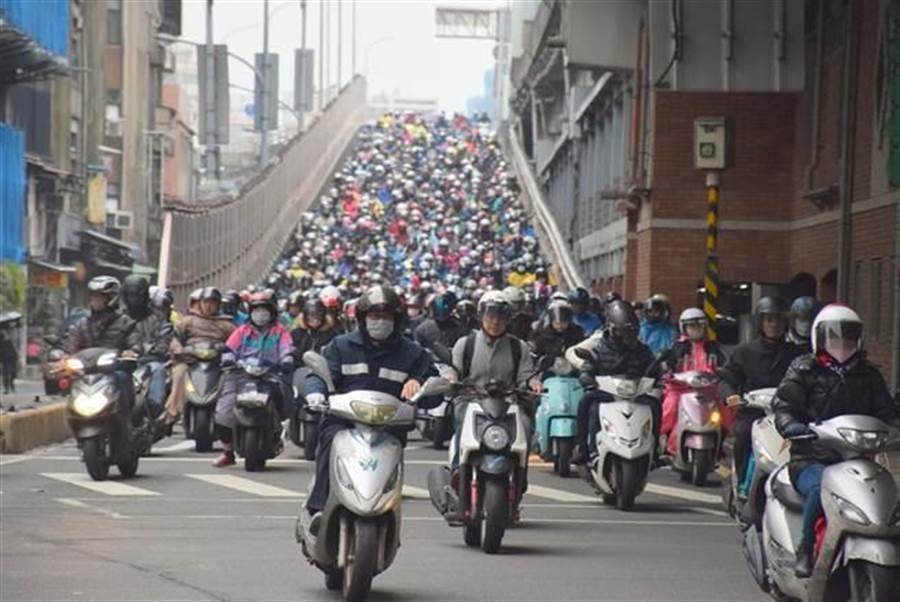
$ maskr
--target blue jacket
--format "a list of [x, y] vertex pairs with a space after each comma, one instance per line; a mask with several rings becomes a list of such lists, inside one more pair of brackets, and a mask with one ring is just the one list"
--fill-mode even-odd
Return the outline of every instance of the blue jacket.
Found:
[[[377, 348], [366, 344], [360, 330], [335, 337], [323, 350], [322, 354], [327, 361], [336, 392], [343, 393], [355, 390], [370, 390], [383, 392], [399, 398], [404, 384], [410, 379], [415, 379], [423, 384], [428, 377], [439, 376], [430, 355], [418, 344], [404, 337], [395, 336], [382, 347]], [[326, 385], [320, 377], [310, 373], [306, 381], [306, 392], [328, 394]], [[417, 406], [427, 409], [438, 406], [443, 399], [439, 396], [420, 399]]]
[[590, 311], [579, 314], [575, 314], [573, 317], [573, 322], [583, 330], [586, 337], [588, 337], [597, 330], [602, 327], [603, 323], [599, 316]]
[[678, 331], [674, 325], [666, 321], [652, 322], [645, 319], [641, 321], [639, 338], [643, 343], [649, 347], [655, 356], [659, 356], [663, 352], [669, 349], [675, 343], [678, 338]]

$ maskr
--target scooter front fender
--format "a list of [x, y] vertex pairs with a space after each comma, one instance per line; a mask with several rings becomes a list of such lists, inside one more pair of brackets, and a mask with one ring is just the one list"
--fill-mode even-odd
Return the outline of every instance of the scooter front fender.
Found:
[[717, 435], [711, 431], [707, 433], [686, 433], [683, 440], [684, 447], [687, 449], [702, 450], [715, 449], [717, 445]]
[[497, 454], [484, 454], [479, 460], [478, 467], [480, 471], [490, 474], [497, 475], [506, 474], [510, 472], [512, 465], [509, 456]]
[[862, 560], [885, 566], [900, 566], [900, 548], [896, 540], [878, 539], [854, 535], [847, 535], [844, 540], [841, 551], [844, 566], [852, 560]]

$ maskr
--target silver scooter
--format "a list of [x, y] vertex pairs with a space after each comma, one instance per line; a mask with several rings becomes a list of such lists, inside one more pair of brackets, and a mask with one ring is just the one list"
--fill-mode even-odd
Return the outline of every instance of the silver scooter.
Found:
[[[333, 441], [330, 458], [330, 493], [323, 512], [317, 535], [311, 533], [301, 520], [297, 534], [304, 556], [324, 573], [326, 586], [330, 590], [341, 589], [345, 600], [364, 600], [370, 589], [372, 579], [392, 564], [400, 544], [402, 487], [403, 483], [403, 447], [400, 441], [387, 431], [387, 427], [413, 425], [414, 407], [390, 395], [375, 391], [353, 391], [348, 393], [330, 395], [326, 414], [353, 422], [353, 428], [338, 432]], [[303, 362], [325, 382], [330, 393], [335, 391], [326, 360], [314, 352], [305, 352]], [[423, 385], [413, 402], [422, 397], [441, 394], [449, 389], [448, 383], [441, 378], [431, 378]]]
[[[861, 600], [882, 601], [897, 600], [900, 593], [900, 497], [895, 479], [885, 468], [872, 460], [873, 455], [880, 452], [900, 449], [900, 430], [868, 415], [843, 415], [809, 426], [816, 438], [813, 446], [839, 453], [843, 461], [828, 466], [823, 473], [821, 497], [827, 525], [811, 578], [799, 579], [794, 574], [795, 550], [800, 537], [803, 497], [797, 493], [790, 481], [787, 464], [780, 466], [769, 478], [766, 485], [766, 505], [763, 520], [761, 558], [748, 556], [759, 552], [745, 549], [752, 573], [762, 589], [777, 597], [785, 595], [809, 602], [825, 600]], [[761, 573], [754, 570], [754, 565], [765, 567]]]

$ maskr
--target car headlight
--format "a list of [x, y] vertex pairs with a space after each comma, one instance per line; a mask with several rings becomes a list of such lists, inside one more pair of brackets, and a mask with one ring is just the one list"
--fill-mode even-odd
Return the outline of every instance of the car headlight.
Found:
[[72, 405], [74, 412], [84, 417], [90, 417], [99, 414], [110, 402], [109, 398], [102, 393], [98, 392], [87, 395], [80, 395], [75, 398]]
[[373, 404], [360, 401], [351, 401], [350, 406], [355, 415], [362, 421], [369, 424], [384, 424], [390, 422], [394, 417], [397, 411], [397, 406], [389, 404]]
[[499, 451], [504, 449], [510, 444], [510, 437], [508, 431], [503, 427], [499, 425], [491, 425], [485, 429], [482, 439], [485, 446], [489, 449], [495, 451]]
[[866, 431], [849, 428], [838, 428], [837, 431], [845, 441], [856, 448], [867, 451], [877, 450], [882, 447], [888, 438], [888, 432], [884, 431]]
[[833, 493], [831, 495], [832, 499], [837, 506], [842, 517], [863, 526], [869, 525], [870, 521], [866, 515], [861, 509], [845, 499]]

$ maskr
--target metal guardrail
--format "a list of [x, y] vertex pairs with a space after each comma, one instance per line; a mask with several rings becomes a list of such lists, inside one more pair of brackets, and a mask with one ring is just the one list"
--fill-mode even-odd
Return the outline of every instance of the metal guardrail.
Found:
[[552, 214], [548, 209], [535, 176], [513, 128], [506, 128], [505, 146], [521, 183], [526, 207], [534, 216], [542, 248], [551, 254], [552, 263], [557, 268], [561, 283], [568, 289], [579, 287], [587, 288], [568, 247], [560, 232], [557, 224]]
[[166, 206], [160, 266], [160, 282], [171, 289], [178, 300], [183, 301], [192, 289], [208, 285], [237, 289], [262, 280], [277, 258], [299, 220], [301, 213], [309, 207], [325, 184], [365, 118], [366, 100], [366, 81], [358, 76], [342, 90], [313, 125], [290, 142], [259, 175], [244, 186], [238, 196], [203, 205], [171, 204]]

